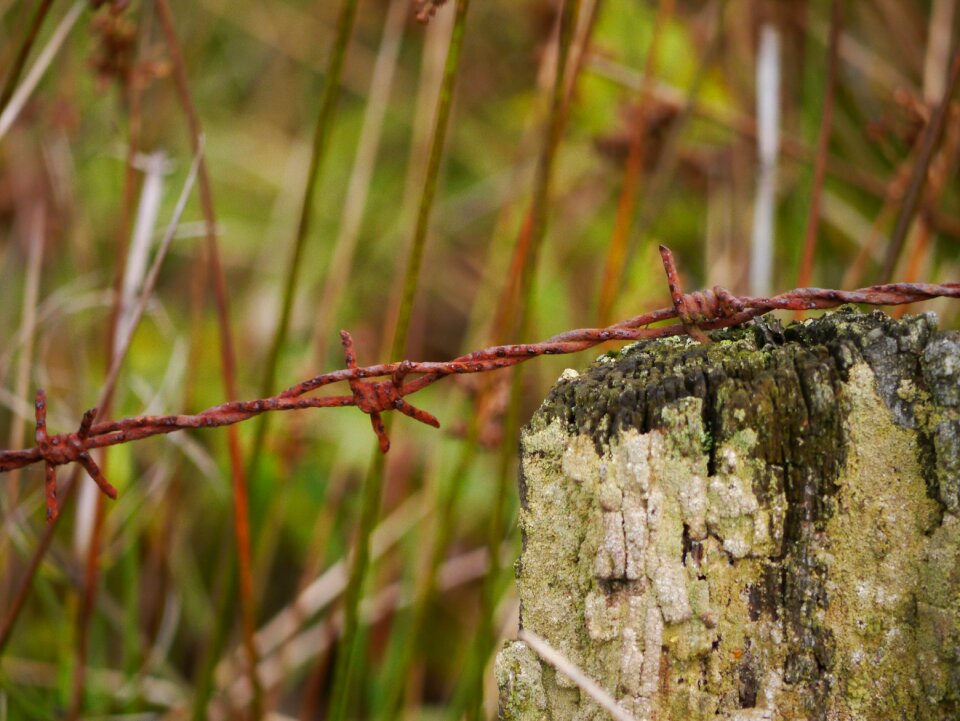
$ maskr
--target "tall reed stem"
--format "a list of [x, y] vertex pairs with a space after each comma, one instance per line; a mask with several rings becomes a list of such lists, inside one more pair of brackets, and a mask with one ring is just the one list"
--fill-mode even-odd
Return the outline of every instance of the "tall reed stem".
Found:
[[[189, 87], [183, 54], [175, 29], [172, 11], [168, 0], [155, 0], [155, 5], [173, 69], [173, 79], [182, 109], [188, 124], [193, 151], [199, 158], [199, 183], [200, 201], [205, 223], [205, 241], [208, 263], [211, 269], [220, 344], [220, 367], [224, 389], [228, 399], [233, 400], [239, 397], [236, 384], [236, 351], [230, 323], [230, 316], [225, 277], [220, 257], [212, 185], [202, 149], [202, 129]], [[253, 597], [252, 559], [250, 540], [248, 490], [238, 430], [233, 426], [228, 432], [228, 444], [234, 504], [234, 534], [237, 551], [242, 629], [248, 665], [247, 671], [253, 694], [250, 711], [254, 719], [260, 719], [263, 711], [261, 686], [256, 672], [258, 659], [254, 638], [255, 628], [255, 613]]]
[[[565, 72], [580, 2], [576, 0], [562, 0], [558, 12], [557, 58], [545, 139], [537, 167], [529, 223], [522, 231], [518, 244], [525, 241], [528, 245], [520, 275], [517, 312], [519, 337], [524, 338], [529, 332], [533, 314], [535, 281], [539, 254], [546, 231], [546, 221], [556, 154], [564, 126]], [[495, 641], [493, 623], [497, 600], [497, 585], [501, 571], [499, 550], [504, 528], [512, 465], [515, 461], [515, 447], [506, 439], [501, 447], [498, 481], [488, 532], [487, 542], [490, 565], [483, 587], [479, 631], [467, 669], [465, 691], [462, 696], [468, 719], [480, 719], [483, 714], [483, 672]], [[504, 424], [504, 439], [515, 438], [519, 428], [522, 391], [522, 371], [519, 366], [513, 372], [509, 403]]]
[[814, 174], [800, 269], [797, 282], [798, 287], [809, 286], [814, 261], [827, 163], [836, 89], [841, 25], [841, 5], [839, 0], [831, 0], [831, 20], [829, 37], [826, 87], [814, 166]]
[[54, 0], [41, 0], [34, 15], [31, 25], [13, 61], [4, 83], [3, 87], [0, 91], [0, 114], [5, 109], [13, 94], [26, 62], [43, 22]]
[[[443, 155], [463, 41], [469, 0], [457, 0], [453, 27], [438, 100], [427, 170], [419, 206], [416, 225], [409, 253], [401, 303], [391, 345], [391, 357], [402, 355], [406, 346], [412, 312], [436, 189], [440, 166]], [[359, 653], [358, 617], [363, 584], [369, 565], [369, 549], [370, 537], [378, 516], [383, 484], [385, 465], [382, 453], [378, 455], [365, 479], [361, 500], [360, 520], [350, 576], [344, 596], [344, 625], [341, 639], [342, 651], [338, 656], [334, 676], [333, 690], [328, 718], [332, 721], [341, 721], [347, 716], [354, 673]]]
[[[299, 283], [301, 259], [313, 218], [314, 195], [322, 172], [330, 137], [334, 124], [341, 87], [341, 79], [348, 46], [355, 22], [358, 0], [342, 0], [334, 44], [328, 63], [327, 75], [314, 134], [309, 166], [292, 252], [286, 274], [279, 321], [265, 362], [264, 373], [260, 389], [262, 396], [273, 393], [281, 350], [287, 340], [293, 305]], [[254, 477], [258, 467], [269, 420], [266, 415], [258, 421], [247, 467], [250, 476]]]

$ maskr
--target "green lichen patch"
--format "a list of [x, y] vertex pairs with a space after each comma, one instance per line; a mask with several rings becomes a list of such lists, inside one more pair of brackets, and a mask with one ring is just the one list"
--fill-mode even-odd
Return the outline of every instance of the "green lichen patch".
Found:
[[547, 697], [542, 684], [543, 670], [536, 654], [521, 641], [507, 642], [498, 655], [495, 673], [498, 687], [504, 690], [501, 697], [503, 701], [499, 710], [499, 717], [505, 721], [547, 721], [550, 717], [547, 713]]
[[830, 630], [834, 643], [834, 675], [838, 682], [832, 704], [838, 717], [866, 718], [932, 718], [937, 705], [928, 703], [922, 686], [927, 664], [921, 662], [921, 638], [916, 625], [917, 602], [926, 594], [920, 583], [924, 549], [939, 520], [939, 506], [928, 496], [918, 463], [917, 434], [896, 425], [876, 390], [875, 376], [864, 363], [851, 368], [843, 393], [850, 407], [848, 460], [838, 481], [837, 512], [827, 525], [824, 548], [827, 570], [826, 590], [830, 601], [825, 607], [823, 625]]
[[917, 665], [923, 669], [922, 679], [924, 696], [929, 699], [936, 699], [946, 711], [946, 718], [960, 718], [960, 518], [952, 514], [947, 514], [937, 529], [931, 534], [924, 546], [919, 569], [919, 585], [921, 590], [917, 599]]

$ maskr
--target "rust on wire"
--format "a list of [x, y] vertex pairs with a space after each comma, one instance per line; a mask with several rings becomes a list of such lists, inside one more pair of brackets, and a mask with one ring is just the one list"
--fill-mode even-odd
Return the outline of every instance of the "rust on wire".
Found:
[[[268, 399], [229, 402], [192, 415], [144, 416], [94, 423], [96, 409], [86, 411], [76, 432], [49, 436], [46, 427], [46, 397], [43, 390], [36, 391], [36, 446], [29, 449], [0, 451], [0, 474], [40, 462], [45, 463], [47, 521], [57, 517], [56, 466], [79, 463], [107, 497], [116, 498], [116, 489], [108, 483], [90, 454], [92, 450], [186, 429], [230, 426], [267, 412], [313, 408], [354, 406], [369, 415], [382, 452], [388, 452], [390, 444], [382, 418], [383, 412], [395, 410], [435, 428], [441, 424], [433, 415], [410, 404], [404, 398], [448, 376], [486, 372], [518, 364], [538, 356], [579, 352], [608, 341], [630, 341], [686, 334], [700, 341], [709, 341], [704, 331], [737, 325], [774, 310], [801, 310], [826, 309], [849, 303], [873, 305], [899, 305], [940, 297], [960, 298], [960, 283], [933, 284], [915, 283], [891, 283], [849, 291], [803, 287], [767, 298], [736, 296], [722, 287], [687, 294], [682, 291], [672, 253], [662, 245], [660, 250], [673, 306], [654, 310], [603, 328], [574, 329], [538, 343], [493, 346], [444, 362], [414, 362], [407, 360], [363, 367], [358, 367], [352, 338], [348, 332], [340, 331], [347, 367], [303, 381]], [[348, 384], [352, 395], [306, 397], [314, 390], [342, 381]], [[681, 322], [654, 328], [651, 324], [676, 318]]]

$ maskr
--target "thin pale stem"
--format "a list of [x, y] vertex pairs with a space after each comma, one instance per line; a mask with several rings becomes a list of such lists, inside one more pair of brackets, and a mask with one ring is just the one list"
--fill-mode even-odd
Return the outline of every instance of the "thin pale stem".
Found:
[[0, 140], [4, 137], [26, 105], [29, 98], [44, 75], [82, 13], [86, 4], [81, 0], [77, 0], [71, 7], [57, 26], [49, 40], [39, 55], [22, 83], [2, 105], [0, 112]]
[[638, 721], [635, 717], [625, 711], [611, 694], [582, 670], [538, 635], [528, 630], [520, 630], [518, 634], [519, 640], [527, 644], [540, 658], [570, 679], [599, 705], [610, 714], [615, 721]]

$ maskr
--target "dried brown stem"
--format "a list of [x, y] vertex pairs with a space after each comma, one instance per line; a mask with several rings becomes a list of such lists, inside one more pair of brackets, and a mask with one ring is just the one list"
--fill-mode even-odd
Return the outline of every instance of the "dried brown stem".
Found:
[[11, 98], [24, 66], [38, 35], [39, 31], [48, 12], [54, 0], [42, 0], [38, 6], [29, 29], [18, 51], [9, 71], [0, 95], [0, 112], [5, 109]]
[[829, 144], [835, 100], [841, 27], [841, 3], [837, 0], [831, 2], [831, 20], [828, 46], [827, 79], [820, 130], [814, 164], [814, 173], [800, 269], [798, 277], [798, 286], [804, 286], [809, 283], [812, 272], [820, 221], [822, 193], [825, 180], [829, 150]]
[[[237, 399], [236, 378], [236, 353], [231, 326], [225, 276], [221, 262], [218, 244], [212, 186], [202, 150], [202, 132], [199, 117], [190, 92], [182, 50], [174, 27], [173, 16], [168, 0], [156, 0], [156, 7], [173, 68], [173, 78], [190, 131], [190, 138], [194, 153], [199, 157], [199, 185], [201, 205], [206, 225], [206, 249], [213, 282], [220, 343], [220, 364], [224, 388], [228, 399]], [[249, 677], [253, 690], [251, 713], [254, 720], [262, 718], [262, 694], [256, 672], [258, 658], [254, 642], [255, 620], [249, 516], [249, 501], [239, 436], [236, 430], [231, 428], [228, 433], [228, 444], [233, 492], [234, 516], [234, 532], [239, 560], [241, 620], [249, 667]]]
[[950, 105], [951, 98], [960, 80], [960, 47], [957, 47], [953, 56], [949, 75], [941, 102], [937, 106], [922, 136], [921, 147], [899, 215], [887, 249], [881, 277], [888, 281], [893, 275], [921, 196], [921, 192], [927, 180], [929, 167], [943, 132]]

